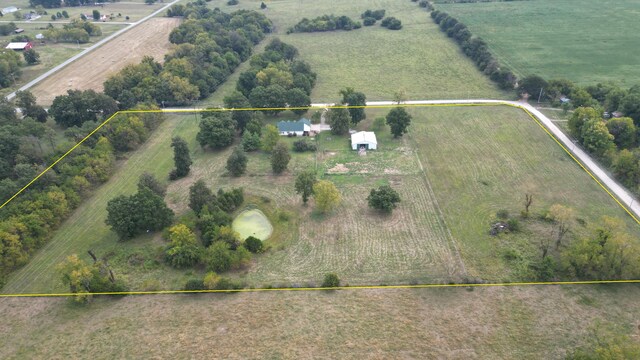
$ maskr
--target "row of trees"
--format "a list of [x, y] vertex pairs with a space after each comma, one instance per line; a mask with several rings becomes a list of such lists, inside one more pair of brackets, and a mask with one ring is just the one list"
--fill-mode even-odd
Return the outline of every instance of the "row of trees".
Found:
[[63, 6], [73, 7], [78, 6], [85, 6], [97, 4], [95, 0], [65, 0], [64, 2], [61, 0], [29, 0], [30, 7], [41, 6], [45, 8], [59, 8]]
[[434, 10], [431, 14], [432, 19], [440, 26], [441, 30], [456, 41], [460, 46], [465, 54], [475, 62], [478, 68], [486, 74], [502, 88], [509, 90], [513, 89], [517, 82], [517, 77], [510, 70], [503, 68], [499, 62], [491, 54], [485, 41], [471, 33], [467, 26], [445, 12]]
[[56, 42], [60, 42], [85, 43], [89, 42], [91, 36], [101, 36], [102, 32], [99, 26], [85, 20], [79, 19], [72, 19], [70, 23], [64, 24], [62, 28], [56, 28], [50, 25], [45, 32], [45, 37]]
[[312, 19], [304, 18], [299, 22], [288, 30], [287, 33], [314, 32], [320, 32], [342, 30], [348, 31], [361, 28], [362, 24], [358, 21], [355, 21], [346, 16], [324, 15]]
[[[140, 64], [127, 66], [117, 74], [111, 77], [104, 83], [105, 93], [118, 101], [121, 108], [129, 108], [139, 102], [152, 102], [164, 105], [182, 105], [208, 96], [221, 85], [239, 64], [249, 58], [253, 46], [263, 39], [265, 33], [271, 31], [271, 22], [263, 15], [255, 11], [240, 10], [230, 14], [224, 13], [218, 9], [212, 10], [203, 5], [191, 3], [181, 7], [181, 14], [189, 18], [170, 33], [170, 41], [177, 45], [174, 51], [164, 57], [166, 62], [162, 65], [149, 57], [144, 58]], [[170, 17], [178, 10], [174, 9]]]

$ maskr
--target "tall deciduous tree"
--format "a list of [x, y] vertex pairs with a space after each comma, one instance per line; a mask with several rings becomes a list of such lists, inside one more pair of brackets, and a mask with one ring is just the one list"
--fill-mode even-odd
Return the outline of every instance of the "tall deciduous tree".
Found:
[[208, 112], [203, 114], [203, 118], [200, 123], [200, 130], [196, 137], [197, 140], [202, 147], [208, 146], [213, 149], [222, 149], [232, 144], [235, 136], [235, 122], [232, 118], [229, 112]]
[[[248, 99], [241, 93], [236, 90], [229, 95], [224, 98], [224, 102], [225, 108], [230, 109], [247, 109], [252, 107]], [[252, 117], [252, 111], [242, 110], [237, 110], [232, 112], [232, 119], [236, 122], [236, 126], [239, 131], [244, 131], [245, 127]]]
[[107, 205], [107, 217], [106, 222], [121, 239], [127, 239], [143, 233], [147, 231], [157, 231], [162, 229], [167, 226], [172, 222], [174, 214], [172, 210], [168, 208], [163, 199], [148, 188], [144, 188], [133, 196], [119, 196], [109, 201]]
[[302, 196], [303, 203], [306, 204], [309, 198], [309, 197], [313, 195], [313, 187], [317, 181], [315, 172], [311, 171], [304, 171], [297, 176], [295, 183], [295, 191]]
[[353, 88], [348, 87], [345, 89], [340, 91], [340, 93], [343, 97], [342, 102], [346, 105], [351, 106], [356, 106], [359, 108], [349, 108], [348, 111], [351, 118], [351, 122], [355, 125], [366, 118], [365, 108], [361, 107], [366, 105], [366, 97], [364, 93], [360, 92], [356, 92]]
[[613, 136], [609, 132], [605, 124], [602, 120], [589, 120], [582, 126], [582, 143], [587, 150], [598, 156], [602, 156], [609, 150], [614, 149]]
[[169, 238], [170, 242], [165, 251], [166, 258], [170, 265], [177, 268], [181, 268], [194, 265], [199, 262], [201, 255], [201, 250], [197, 243], [196, 235], [185, 224], [177, 224], [169, 229]]
[[226, 168], [232, 176], [240, 176], [245, 173], [247, 165], [248, 159], [246, 155], [241, 146], [237, 146], [227, 160]]
[[382, 211], [386, 213], [391, 213], [396, 207], [398, 202], [400, 202], [400, 197], [398, 193], [392, 188], [388, 185], [384, 185], [376, 189], [372, 189], [367, 199], [369, 207]]
[[340, 193], [333, 183], [327, 180], [322, 180], [317, 182], [313, 186], [313, 190], [316, 207], [321, 213], [326, 213], [334, 209], [339, 205], [341, 201], [341, 197]]
[[349, 126], [351, 122], [351, 118], [347, 109], [341, 108], [333, 108], [328, 111], [328, 115], [331, 128], [331, 133], [336, 135], [340, 135], [347, 134], [349, 130]]
[[391, 132], [395, 138], [399, 137], [406, 133], [409, 126], [411, 122], [411, 117], [404, 108], [396, 107], [389, 112], [386, 117], [386, 121], [390, 128]]
[[189, 189], [189, 206], [196, 214], [200, 214], [200, 213], [204, 206], [213, 201], [215, 197], [209, 188], [208, 188], [203, 180], [197, 180]]
[[271, 163], [272, 169], [275, 174], [280, 174], [286, 170], [289, 162], [291, 158], [288, 147], [284, 142], [278, 142], [274, 148], [271, 157]]
[[273, 125], [269, 124], [264, 129], [261, 140], [262, 149], [267, 152], [271, 152], [279, 141], [280, 137], [277, 127]]
[[174, 158], [175, 168], [171, 174], [171, 178], [174, 179], [181, 178], [185, 176], [189, 173], [192, 162], [189, 151], [188, 146], [185, 140], [180, 137], [175, 136], [172, 140], [171, 146], [173, 147], [174, 151]]
[[618, 118], [610, 119], [606, 124], [609, 131], [614, 137], [614, 143], [621, 149], [627, 149], [631, 148], [635, 146], [637, 137], [636, 138], [637, 129], [633, 122], [633, 119], [626, 117]]

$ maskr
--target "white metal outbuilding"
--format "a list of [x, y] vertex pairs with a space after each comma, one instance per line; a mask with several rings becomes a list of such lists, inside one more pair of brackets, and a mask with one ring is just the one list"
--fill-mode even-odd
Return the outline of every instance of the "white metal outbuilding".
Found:
[[352, 150], [358, 150], [362, 148], [366, 150], [373, 150], [377, 149], [377, 140], [374, 132], [359, 131], [351, 135], [351, 140]]

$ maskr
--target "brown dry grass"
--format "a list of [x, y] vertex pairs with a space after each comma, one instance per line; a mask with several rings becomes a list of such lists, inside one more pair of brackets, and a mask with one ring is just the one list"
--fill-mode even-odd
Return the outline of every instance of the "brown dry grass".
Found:
[[64, 299], [0, 299], [1, 330], [4, 335], [0, 337], [0, 358], [212, 358], [244, 359], [251, 358], [330, 358], [513, 359], [557, 359], [582, 342], [596, 322], [611, 322], [623, 327], [637, 340], [640, 287], [628, 286], [555, 286], [476, 289], [470, 292], [463, 289], [369, 290], [156, 296], [131, 296], [120, 299], [100, 299], [85, 308], [71, 305]]
[[180, 18], [154, 18], [128, 31], [66, 67], [40, 83], [32, 89], [32, 93], [37, 97], [39, 104], [50, 105], [55, 97], [66, 93], [68, 89], [85, 90], [91, 89], [102, 92], [104, 80], [121, 69], [126, 65], [139, 62], [145, 56], [151, 56], [161, 62], [172, 45], [168, 39], [169, 32], [179, 24]]

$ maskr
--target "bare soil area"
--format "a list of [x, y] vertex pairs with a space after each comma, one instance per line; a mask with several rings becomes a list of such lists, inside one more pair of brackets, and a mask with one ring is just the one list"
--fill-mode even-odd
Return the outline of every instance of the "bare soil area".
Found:
[[32, 92], [37, 98], [39, 103], [46, 106], [51, 104], [56, 96], [63, 95], [69, 89], [86, 90], [91, 89], [102, 92], [104, 81], [110, 76], [129, 64], [137, 63], [145, 56], [151, 56], [160, 62], [173, 45], [169, 42], [168, 37], [170, 31], [180, 24], [180, 19], [174, 18], [154, 18], [128, 31], [56, 73], [33, 88]]

